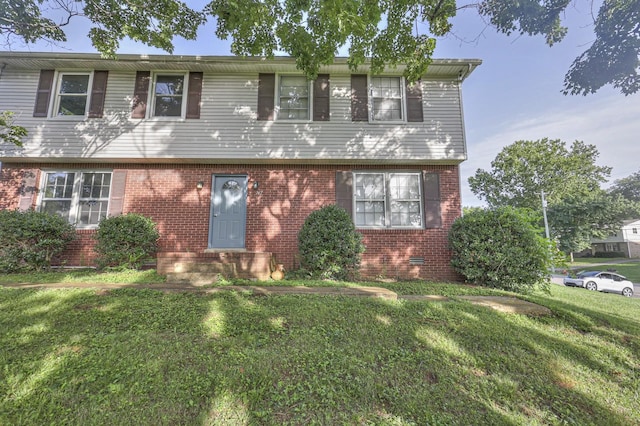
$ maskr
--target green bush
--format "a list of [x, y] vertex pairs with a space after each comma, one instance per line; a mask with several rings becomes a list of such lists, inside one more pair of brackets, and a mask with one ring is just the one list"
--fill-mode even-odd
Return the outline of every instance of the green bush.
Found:
[[311, 213], [306, 219], [298, 235], [298, 247], [300, 255], [301, 267], [307, 271], [312, 277], [327, 279], [343, 280], [354, 277], [358, 272], [360, 266], [361, 254], [365, 250], [362, 241], [362, 237], [356, 230], [351, 218], [345, 210], [335, 205], [328, 205]]
[[67, 244], [75, 238], [75, 228], [60, 216], [30, 210], [23, 212], [16, 210], [1, 210], [0, 215], [0, 272], [11, 272], [50, 269], [52, 259], [64, 250]]
[[455, 270], [465, 277], [467, 282], [488, 287], [523, 293], [527, 293], [537, 288], [549, 289], [549, 274], [556, 251], [542, 235], [541, 229], [537, 225], [539, 218], [528, 211], [505, 207], [496, 209], [473, 211], [455, 221], [449, 233], [449, 244], [453, 254], [451, 263]]
[[125, 215], [109, 217], [104, 219], [100, 222], [96, 235], [97, 243], [94, 250], [98, 253], [97, 263], [100, 268], [111, 267], [138, 269], [148, 260], [154, 256], [157, 250], [157, 242], [159, 235], [155, 224], [151, 219], [139, 214], [131, 213]]

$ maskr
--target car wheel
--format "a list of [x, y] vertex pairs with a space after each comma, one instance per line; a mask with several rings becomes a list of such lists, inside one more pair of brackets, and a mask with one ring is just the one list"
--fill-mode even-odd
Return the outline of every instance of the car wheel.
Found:
[[631, 288], [627, 287], [622, 290], [622, 295], [626, 297], [632, 297], [633, 295], [633, 290]]
[[597, 286], [595, 282], [591, 281], [590, 281], [586, 283], [585, 286], [586, 289], [591, 291], [595, 291], [597, 290]]

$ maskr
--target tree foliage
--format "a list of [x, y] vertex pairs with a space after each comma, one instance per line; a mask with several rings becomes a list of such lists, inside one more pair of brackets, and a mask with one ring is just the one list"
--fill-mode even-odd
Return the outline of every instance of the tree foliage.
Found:
[[612, 195], [620, 195], [626, 199], [631, 201], [640, 202], [640, 170], [627, 177], [615, 181], [609, 190]]
[[[576, 140], [568, 150], [563, 141], [545, 139], [535, 141], [519, 141], [504, 148], [491, 163], [492, 168], [489, 172], [478, 168], [475, 175], [469, 178], [470, 189], [492, 207], [507, 206], [532, 209], [540, 212], [542, 208], [541, 191], [545, 193], [550, 234], [562, 251], [569, 253], [577, 252], [589, 247], [591, 238], [605, 238], [613, 231], [620, 228], [623, 220], [636, 217], [640, 214], [640, 204], [631, 198], [627, 199], [617, 191], [621, 186], [608, 193], [600, 188], [600, 184], [606, 181], [612, 168], [594, 164], [599, 154], [595, 147]], [[635, 177], [631, 176], [628, 181], [633, 183]]]
[[610, 195], [603, 191], [597, 191], [589, 196], [570, 196], [549, 207], [548, 214], [552, 236], [558, 243], [559, 249], [567, 253], [571, 253], [581, 251], [590, 247], [592, 238], [599, 239], [606, 238], [621, 228], [623, 220], [637, 216], [640, 212], [640, 204], [626, 199], [619, 195]]
[[537, 288], [548, 288], [549, 280], [549, 271], [555, 258], [553, 246], [543, 237], [538, 225], [540, 217], [529, 210], [512, 208], [507, 206], [495, 209], [480, 209], [472, 211], [455, 221], [449, 233], [449, 242], [452, 252], [452, 265], [456, 271], [463, 275], [468, 282], [489, 287], [524, 293], [530, 292]]
[[127, 37], [153, 47], [159, 48], [171, 53], [173, 49], [173, 38], [178, 36], [188, 39], [195, 39], [198, 27], [206, 22], [205, 13], [193, 10], [181, 1], [171, 0], [130, 0], [123, 2], [108, 0], [89, 0], [81, 2], [74, 0], [0, 0], [0, 34], [17, 37], [30, 44], [41, 39], [56, 42], [67, 42], [67, 36], [63, 30], [73, 19], [84, 17], [93, 23], [88, 36], [97, 50], [107, 57], [114, 57], [121, 41]]
[[[277, 52], [285, 52], [296, 59], [298, 68], [311, 78], [316, 75], [321, 65], [331, 63], [341, 46], [349, 46], [349, 65], [354, 69], [370, 58], [373, 73], [400, 63], [407, 64], [406, 74], [412, 81], [422, 75], [429, 64], [436, 45], [436, 38], [452, 31], [451, 18], [462, 8], [475, 7], [500, 32], [545, 36], [547, 44], [552, 45], [562, 40], [569, 30], [561, 22], [564, 11], [573, 3], [568, 0], [484, 0], [477, 3], [451, 0], [236, 0], [213, 0], [200, 11], [194, 10], [179, 0], [168, 0], [115, 2], [111, 0], [86, 0], [82, 2], [71, 0], [0, 0], [0, 34], [30, 42], [42, 39], [65, 43], [64, 27], [73, 19], [82, 15], [94, 24], [88, 35], [96, 48], [105, 56], [113, 57], [124, 37], [172, 52], [174, 36], [195, 40], [198, 27], [213, 17], [217, 24], [216, 35], [222, 39], [232, 38], [233, 54], [271, 57]], [[594, 16], [595, 39], [593, 44], [577, 58], [566, 76], [564, 92], [573, 94], [594, 92], [604, 85], [611, 83], [625, 94], [635, 93], [639, 87], [640, 17], [640, 0], [604, 0], [600, 9]]]
[[544, 191], [549, 204], [554, 204], [568, 197], [586, 196], [600, 189], [600, 184], [606, 181], [612, 168], [595, 165], [599, 153], [595, 147], [576, 140], [567, 150], [565, 142], [558, 139], [552, 140], [546, 138], [535, 141], [518, 141], [504, 148], [492, 162], [490, 172], [479, 168], [474, 175], [468, 179], [472, 192], [492, 206], [509, 206], [541, 210], [541, 192]]
[[4, 111], [0, 113], [0, 143], [8, 143], [13, 144], [17, 146], [22, 146], [22, 138], [28, 135], [26, 128], [14, 124], [13, 117], [14, 113], [10, 111]]

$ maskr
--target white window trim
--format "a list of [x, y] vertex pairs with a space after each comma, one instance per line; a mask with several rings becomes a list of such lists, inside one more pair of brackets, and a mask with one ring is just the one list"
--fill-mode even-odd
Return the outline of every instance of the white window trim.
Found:
[[[49, 118], [59, 120], [83, 120], [87, 118], [90, 106], [93, 83], [94, 71], [78, 71], [76, 70], [72, 71], [56, 70], [54, 77], [54, 85], [52, 89], [52, 94], [49, 107]], [[60, 105], [60, 93], [62, 78], [66, 75], [89, 75], [84, 115], [56, 115]]]
[[[353, 219], [354, 223], [358, 229], [410, 229], [414, 230], [419, 229], [425, 229], [424, 194], [424, 184], [422, 178], [422, 172], [411, 170], [359, 170], [352, 172], [353, 176], [352, 205]], [[390, 176], [395, 174], [406, 175], [414, 175], [418, 177], [418, 183], [421, 226], [393, 226], [391, 223], [391, 201], [389, 188], [390, 180]], [[357, 175], [363, 174], [382, 174], [384, 178], [384, 204], [385, 224], [382, 226], [374, 226], [358, 225], [356, 222], [356, 200], [356, 183]]]
[[[406, 99], [406, 83], [403, 76], [382, 74], [383, 75], [372, 75], [368, 74], [368, 98], [369, 123], [374, 124], [392, 124], [405, 123], [407, 122]], [[374, 115], [373, 78], [377, 77], [388, 78], [398, 78], [400, 83], [401, 102], [401, 112], [402, 118], [399, 120], [375, 120]]]
[[[280, 121], [286, 123], [307, 123], [313, 121], [313, 81], [308, 80], [304, 75], [297, 73], [276, 73], [275, 98], [274, 104], [275, 114], [275, 121]], [[280, 117], [281, 87], [281, 78], [289, 76], [298, 77], [304, 77], [307, 81], [309, 95], [308, 96], [309, 103], [308, 108], [308, 119], [288, 119]]]
[[[67, 174], [71, 173], [75, 173], [69, 214], [69, 222], [79, 229], [97, 229], [99, 224], [91, 225], [82, 225], [78, 223], [78, 211], [80, 199], [80, 194], [82, 183], [82, 175], [85, 173], [93, 174], [98, 173], [109, 173], [111, 176], [111, 181], [109, 189], [109, 198], [107, 201], [107, 212], [109, 211], [111, 199], [111, 193], [113, 185], [113, 170], [72, 170], [66, 169], [62, 170], [54, 169], [50, 169], [46, 170], [42, 170], [39, 188], [39, 193], [37, 201], [37, 210], [42, 212], [42, 206], [45, 199], [45, 192], [47, 181], [47, 174], [54, 173], [63, 173]], [[54, 197], [52, 200], [56, 200]]]
[[[149, 92], [148, 99], [149, 99], [147, 111], [147, 119], [165, 121], [180, 121], [186, 119], [189, 77], [189, 72], [185, 71], [174, 71], [164, 72], [161, 71], [157, 72], [153, 72], [151, 76], [151, 84], [149, 84]], [[156, 82], [158, 76], [183, 76], [183, 88], [181, 110], [181, 116], [155, 116], [156, 98]]]

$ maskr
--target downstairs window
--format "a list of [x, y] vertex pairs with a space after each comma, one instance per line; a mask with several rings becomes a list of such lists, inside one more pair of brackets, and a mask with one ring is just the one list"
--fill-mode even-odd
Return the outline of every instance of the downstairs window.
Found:
[[79, 228], [90, 228], [95, 227], [107, 216], [111, 184], [111, 172], [45, 172], [40, 207], [40, 211], [60, 215]]

